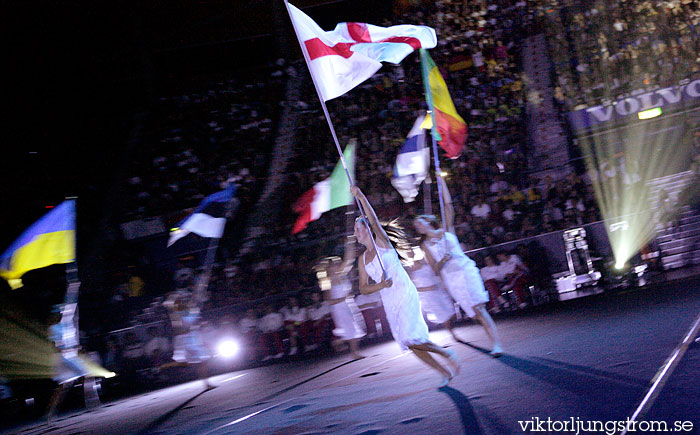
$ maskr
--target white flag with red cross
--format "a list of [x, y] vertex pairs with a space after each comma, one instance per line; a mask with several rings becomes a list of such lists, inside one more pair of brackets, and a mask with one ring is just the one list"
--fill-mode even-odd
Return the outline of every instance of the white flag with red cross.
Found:
[[290, 16], [298, 36], [308, 56], [309, 69], [317, 85], [323, 101], [327, 101], [342, 95], [368, 79], [381, 68], [383, 62], [400, 63], [407, 55], [420, 48], [432, 48], [436, 46], [437, 40], [435, 30], [427, 26], [409, 25], [399, 25], [388, 27], [383, 27], [362, 23], [339, 23], [333, 31], [324, 31], [308, 16], [288, 2]]

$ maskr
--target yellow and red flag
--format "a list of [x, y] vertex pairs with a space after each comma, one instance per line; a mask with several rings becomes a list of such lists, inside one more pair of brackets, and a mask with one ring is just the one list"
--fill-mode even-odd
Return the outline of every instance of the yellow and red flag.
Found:
[[447, 86], [435, 63], [425, 49], [420, 49], [423, 77], [425, 87], [427, 103], [432, 114], [433, 122], [432, 134], [434, 139], [446, 152], [449, 158], [458, 158], [467, 140], [467, 126], [465, 122], [457, 112], [448, 90]]

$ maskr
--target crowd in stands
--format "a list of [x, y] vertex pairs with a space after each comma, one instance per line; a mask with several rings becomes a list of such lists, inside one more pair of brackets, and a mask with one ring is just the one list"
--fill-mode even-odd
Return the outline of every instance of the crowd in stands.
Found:
[[[443, 157], [441, 164], [456, 205], [458, 235], [465, 249], [475, 249], [599, 220], [589, 180], [574, 175], [562, 180], [531, 178], [528, 173], [528, 148], [524, 112], [526, 102], [520, 59], [521, 42], [536, 18], [523, 0], [470, 4], [453, 1], [427, 2], [395, 18], [394, 22], [427, 24], [437, 30], [439, 46], [430, 53], [440, 67], [456, 107], [469, 126], [469, 139], [461, 157], [452, 161]], [[399, 66], [386, 65], [371, 79], [348, 94], [327, 103], [342, 146], [357, 138], [356, 180], [384, 218], [400, 216], [404, 218], [423, 212], [425, 202], [421, 195], [416, 202], [406, 204], [389, 182], [398, 150], [417, 115], [425, 109], [419, 58], [415, 56], [408, 58]], [[291, 236], [291, 227], [297, 216], [293, 211], [293, 202], [315, 183], [329, 176], [339, 158], [325, 120], [310, 83], [306, 83], [306, 100], [297, 102], [300, 118], [294, 161], [289, 167], [290, 182], [280, 195], [288, 201], [276, 227], [270, 227], [260, 244], [274, 247], [304, 244], [304, 255], [314, 251], [322, 255], [328, 240], [334, 240], [340, 232], [350, 230], [343, 210], [329, 211], [297, 236]], [[432, 210], [438, 210], [436, 188], [432, 183]]]
[[[454, 185], [480, 185], [499, 173], [520, 188], [528, 186], [523, 182], [527, 168], [524, 120], [524, 96], [519, 64], [519, 38], [527, 24], [527, 13], [524, 2], [507, 1], [494, 3], [488, 6], [446, 2], [427, 2], [417, 10], [410, 9], [394, 20], [409, 24], [418, 23], [435, 27], [440, 45], [430, 54], [440, 66], [458, 112], [462, 114], [469, 127], [469, 140], [463, 155], [457, 160], [444, 162], [443, 166], [449, 172], [456, 172], [451, 179]], [[402, 213], [401, 198], [391, 185], [390, 178], [398, 150], [419, 113], [426, 110], [419, 58], [414, 55], [395, 68], [388, 64], [370, 80], [347, 95], [330, 102], [329, 107], [334, 124], [339, 126], [341, 143], [346, 144], [352, 136], [357, 139], [356, 182], [363, 187], [372, 203], [394, 215]], [[285, 195], [292, 202], [306, 189], [329, 175], [338, 159], [329, 134], [319, 133], [329, 130], [314, 93], [309, 91], [304, 105], [303, 128], [298, 137], [297, 160], [290, 169], [297, 191], [291, 190]], [[291, 214], [279, 231], [288, 234], [295, 215]], [[315, 238], [322, 236], [312, 229], [301, 237]], [[333, 222], [323, 226], [333, 228]]]
[[697, 75], [700, 70], [700, 8], [695, 1], [687, 0], [641, 0], [617, 1], [608, 0], [588, 1], [569, 0], [543, 2], [539, 6], [542, 13], [546, 18], [546, 29], [557, 78], [555, 96], [566, 112], [611, 102], [619, 98], [673, 85]]
[[244, 204], [248, 203], [257, 186], [266, 177], [267, 161], [274, 138], [279, 105], [283, 95], [285, 76], [281, 70], [273, 68], [263, 78], [210, 80], [207, 86], [198, 89], [193, 85], [180, 85], [180, 92], [158, 100], [143, 123], [143, 131], [140, 141], [130, 153], [130, 160], [124, 197], [126, 201], [122, 215], [122, 221], [166, 215], [196, 206], [205, 196], [223, 188], [230, 182], [238, 185], [237, 198]]

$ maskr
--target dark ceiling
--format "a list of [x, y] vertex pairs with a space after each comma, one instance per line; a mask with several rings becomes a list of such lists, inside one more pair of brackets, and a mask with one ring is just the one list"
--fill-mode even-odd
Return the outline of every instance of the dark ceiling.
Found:
[[[3, 64], [8, 72], [5, 105], [4, 154], [0, 168], [0, 196], [4, 202], [0, 214], [0, 251], [30, 223], [46, 211], [45, 206], [58, 204], [65, 196], [80, 196], [96, 202], [112, 180], [110, 171], [124, 146], [134, 113], [147, 107], [171, 80], [210, 74], [228, 74], [252, 65], [269, 63], [280, 57], [297, 58], [299, 54], [283, 2], [279, 0], [115, 0], [45, 1], [27, 0], [4, 6], [5, 30], [10, 37]], [[339, 21], [379, 22], [391, 13], [392, 0], [357, 0], [347, 1], [297, 0], [294, 4], [304, 10], [325, 29], [331, 29]]]

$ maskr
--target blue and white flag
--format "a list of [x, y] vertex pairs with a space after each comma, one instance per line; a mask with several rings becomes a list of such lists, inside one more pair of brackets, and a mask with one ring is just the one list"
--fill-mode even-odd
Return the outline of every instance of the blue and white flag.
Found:
[[430, 163], [430, 151], [425, 145], [425, 134], [423, 130], [431, 127], [430, 122], [430, 118], [427, 119], [423, 114], [417, 118], [398, 154], [391, 181], [393, 185], [401, 195], [405, 202], [412, 202], [418, 194], [418, 188], [423, 181], [427, 176]]
[[236, 189], [234, 185], [232, 185], [226, 189], [213, 194], [205, 198], [189, 217], [183, 220], [176, 228], [171, 231], [167, 247], [170, 246], [176, 241], [190, 233], [194, 233], [203, 237], [214, 238], [221, 238], [223, 234], [226, 221], [226, 214], [230, 204], [233, 199]]

